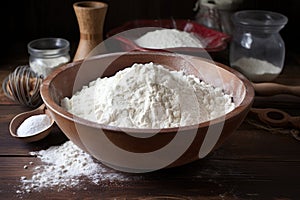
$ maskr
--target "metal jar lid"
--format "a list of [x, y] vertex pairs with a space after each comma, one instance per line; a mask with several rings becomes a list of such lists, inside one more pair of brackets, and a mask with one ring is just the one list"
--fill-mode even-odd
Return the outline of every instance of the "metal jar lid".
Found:
[[28, 53], [31, 55], [38, 57], [55, 57], [55, 56], [68, 54], [69, 50], [70, 50], [70, 46], [69, 42], [65, 39], [61, 38], [41, 38], [32, 41], [28, 43], [27, 48], [28, 46]]

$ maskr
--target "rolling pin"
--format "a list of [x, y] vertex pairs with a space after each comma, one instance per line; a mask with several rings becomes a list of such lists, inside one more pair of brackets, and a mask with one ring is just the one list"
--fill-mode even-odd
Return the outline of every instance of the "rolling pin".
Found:
[[300, 97], [300, 86], [291, 86], [275, 83], [252, 83], [253, 86], [257, 95], [262, 96], [271, 96], [281, 94], [288, 94]]

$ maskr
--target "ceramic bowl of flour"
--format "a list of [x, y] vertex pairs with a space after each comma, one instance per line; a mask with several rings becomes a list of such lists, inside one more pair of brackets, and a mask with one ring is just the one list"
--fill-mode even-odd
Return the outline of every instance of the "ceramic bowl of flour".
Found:
[[107, 38], [112, 38], [120, 42], [122, 50], [129, 51], [135, 50], [144, 51], [165, 50], [174, 52], [178, 52], [190, 55], [195, 55], [200, 53], [204, 50], [209, 53], [219, 52], [226, 49], [227, 45], [230, 40], [230, 36], [221, 32], [206, 27], [194, 21], [190, 20], [176, 19], [178, 20], [166, 19], [162, 19], [158, 20], [135, 20], [127, 22], [120, 26], [111, 30], [106, 34]]
[[[59, 68], [44, 80], [40, 90], [42, 98], [47, 108], [62, 131], [69, 139], [82, 149], [104, 164], [117, 170], [135, 173], [143, 173], [183, 165], [203, 158], [211, 152], [222, 145], [243, 121], [250, 109], [254, 98], [254, 91], [252, 85], [243, 75], [231, 68], [219, 63], [215, 63], [202, 58], [171, 53], [153, 52], [130, 52], [128, 53], [114, 53], [95, 56], [88, 59], [67, 64]], [[76, 102], [80, 102], [78, 108], [74, 110], [69, 110], [67, 105], [75, 107]], [[221, 106], [224, 102], [224, 113], [220, 113]], [[185, 85], [185, 78], [193, 86]], [[155, 69], [152, 64], [163, 66]], [[169, 73], [173, 75], [172, 79], [167, 78]], [[203, 116], [214, 116], [204, 120]], [[136, 71], [139, 71], [139, 76], [134, 76]], [[160, 72], [152, 74], [153, 69]], [[137, 69], [132, 67], [138, 63]], [[149, 84], [148, 80], [156, 80]], [[77, 96], [77, 100], [69, 101]], [[89, 114], [96, 112], [95, 116]], [[94, 86], [99, 89], [92, 89]], [[224, 98], [219, 96], [224, 94]]]

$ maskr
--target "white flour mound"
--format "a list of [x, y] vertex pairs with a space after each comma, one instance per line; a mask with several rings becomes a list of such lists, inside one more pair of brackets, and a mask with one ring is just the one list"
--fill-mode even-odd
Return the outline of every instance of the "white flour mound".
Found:
[[121, 173], [113, 172], [109, 172], [102, 164], [94, 162], [91, 156], [80, 149], [76, 145], [70, 141], [68, 141], [63, 144], [59, 146], [53, 146], [48, 149], [35, 152], [31, 152], [31, 155], [36, 155], [43, 163], [42, 165], [34, 166], [31, 162], [29, 166], [24, 166], [24, 170], [30, 167], [33, 167], [33, 174], [31, 178], [23, 176], [21, 177], [21, 181], [22, 185], [21, 190], [18, 190], [17, 193], [27, 193], [35, 191], [39, 191], [45, 188], [57, 188], [58, 192], [66, 188], [70, 188], [79, 185], [84, 178], [92, 181], [93, 183], [98, 184], [102, 181], [110, 180], [126, 180]]
[[110, 125], [121, 127], [142, 128], [166, 128], [193, 125], [219, 117], [234, 109], [234, 104], [230, 95], [224, 94], [221, 88], [216, 88], [200, 80], [196, 77], [191, 75], [185, 75], [183, 71], [171, 71], [161, 65], [150, 62], [145, 64], [135, 64], [118, 72], [112, 77], [99, 78], [91, 82], [89, 86], [85, 86], [70, 98], [64, 98], [61, 103], [62, 107], [77, 116], [100, 123]]
[[163, 29], [161, 30], [149, 31], [137, 39], [135, 41], [136, 44], [142, 47], [147, 48], [159, 49], [168, 48], [185, 47], [189, 47], [204, 48], [205, 46], [196, 36], [191, 33], [186, 32], [184, 31], [180, 31], [176, 29]]
[[278, 66], [276, 66], [269, 62], [265, 60], [262, 60], [250, 57], [243, 57], [235, 61], [232, 65], [232, 67], [237, 69], [251, 80], [255, 82], [270, 81], [276, 78], [280, 73], [282, 69]]

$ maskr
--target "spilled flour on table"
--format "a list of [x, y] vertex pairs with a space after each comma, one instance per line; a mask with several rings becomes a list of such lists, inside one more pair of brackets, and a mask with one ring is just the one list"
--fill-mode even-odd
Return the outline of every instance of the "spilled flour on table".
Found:
[[58, 191], [68, 188], [79, 186], [84, 179], [98, 185], [104, 182], [117, 181], [125, 181], [129, 178], [118, 172], [109, 169], [97, 162], [95, 162], [93, 158], [78, 147], [72, 141], [68, 141], [59, 146], [53, 146], [45, 150], [29, 153], [32, 155], [36, 155], [44, 164], [35, 166], [32, 162], [24, 166], [25, 171], [26, 170], [33, 166], [33, 173], [31, 177], [22, 176], [20, 179], [21, 183], [21, 188], [16, 191], [17, 194], [29, 193], [35, 191], [40, 191], [45, 188], [50, 189], [54, 188]]

